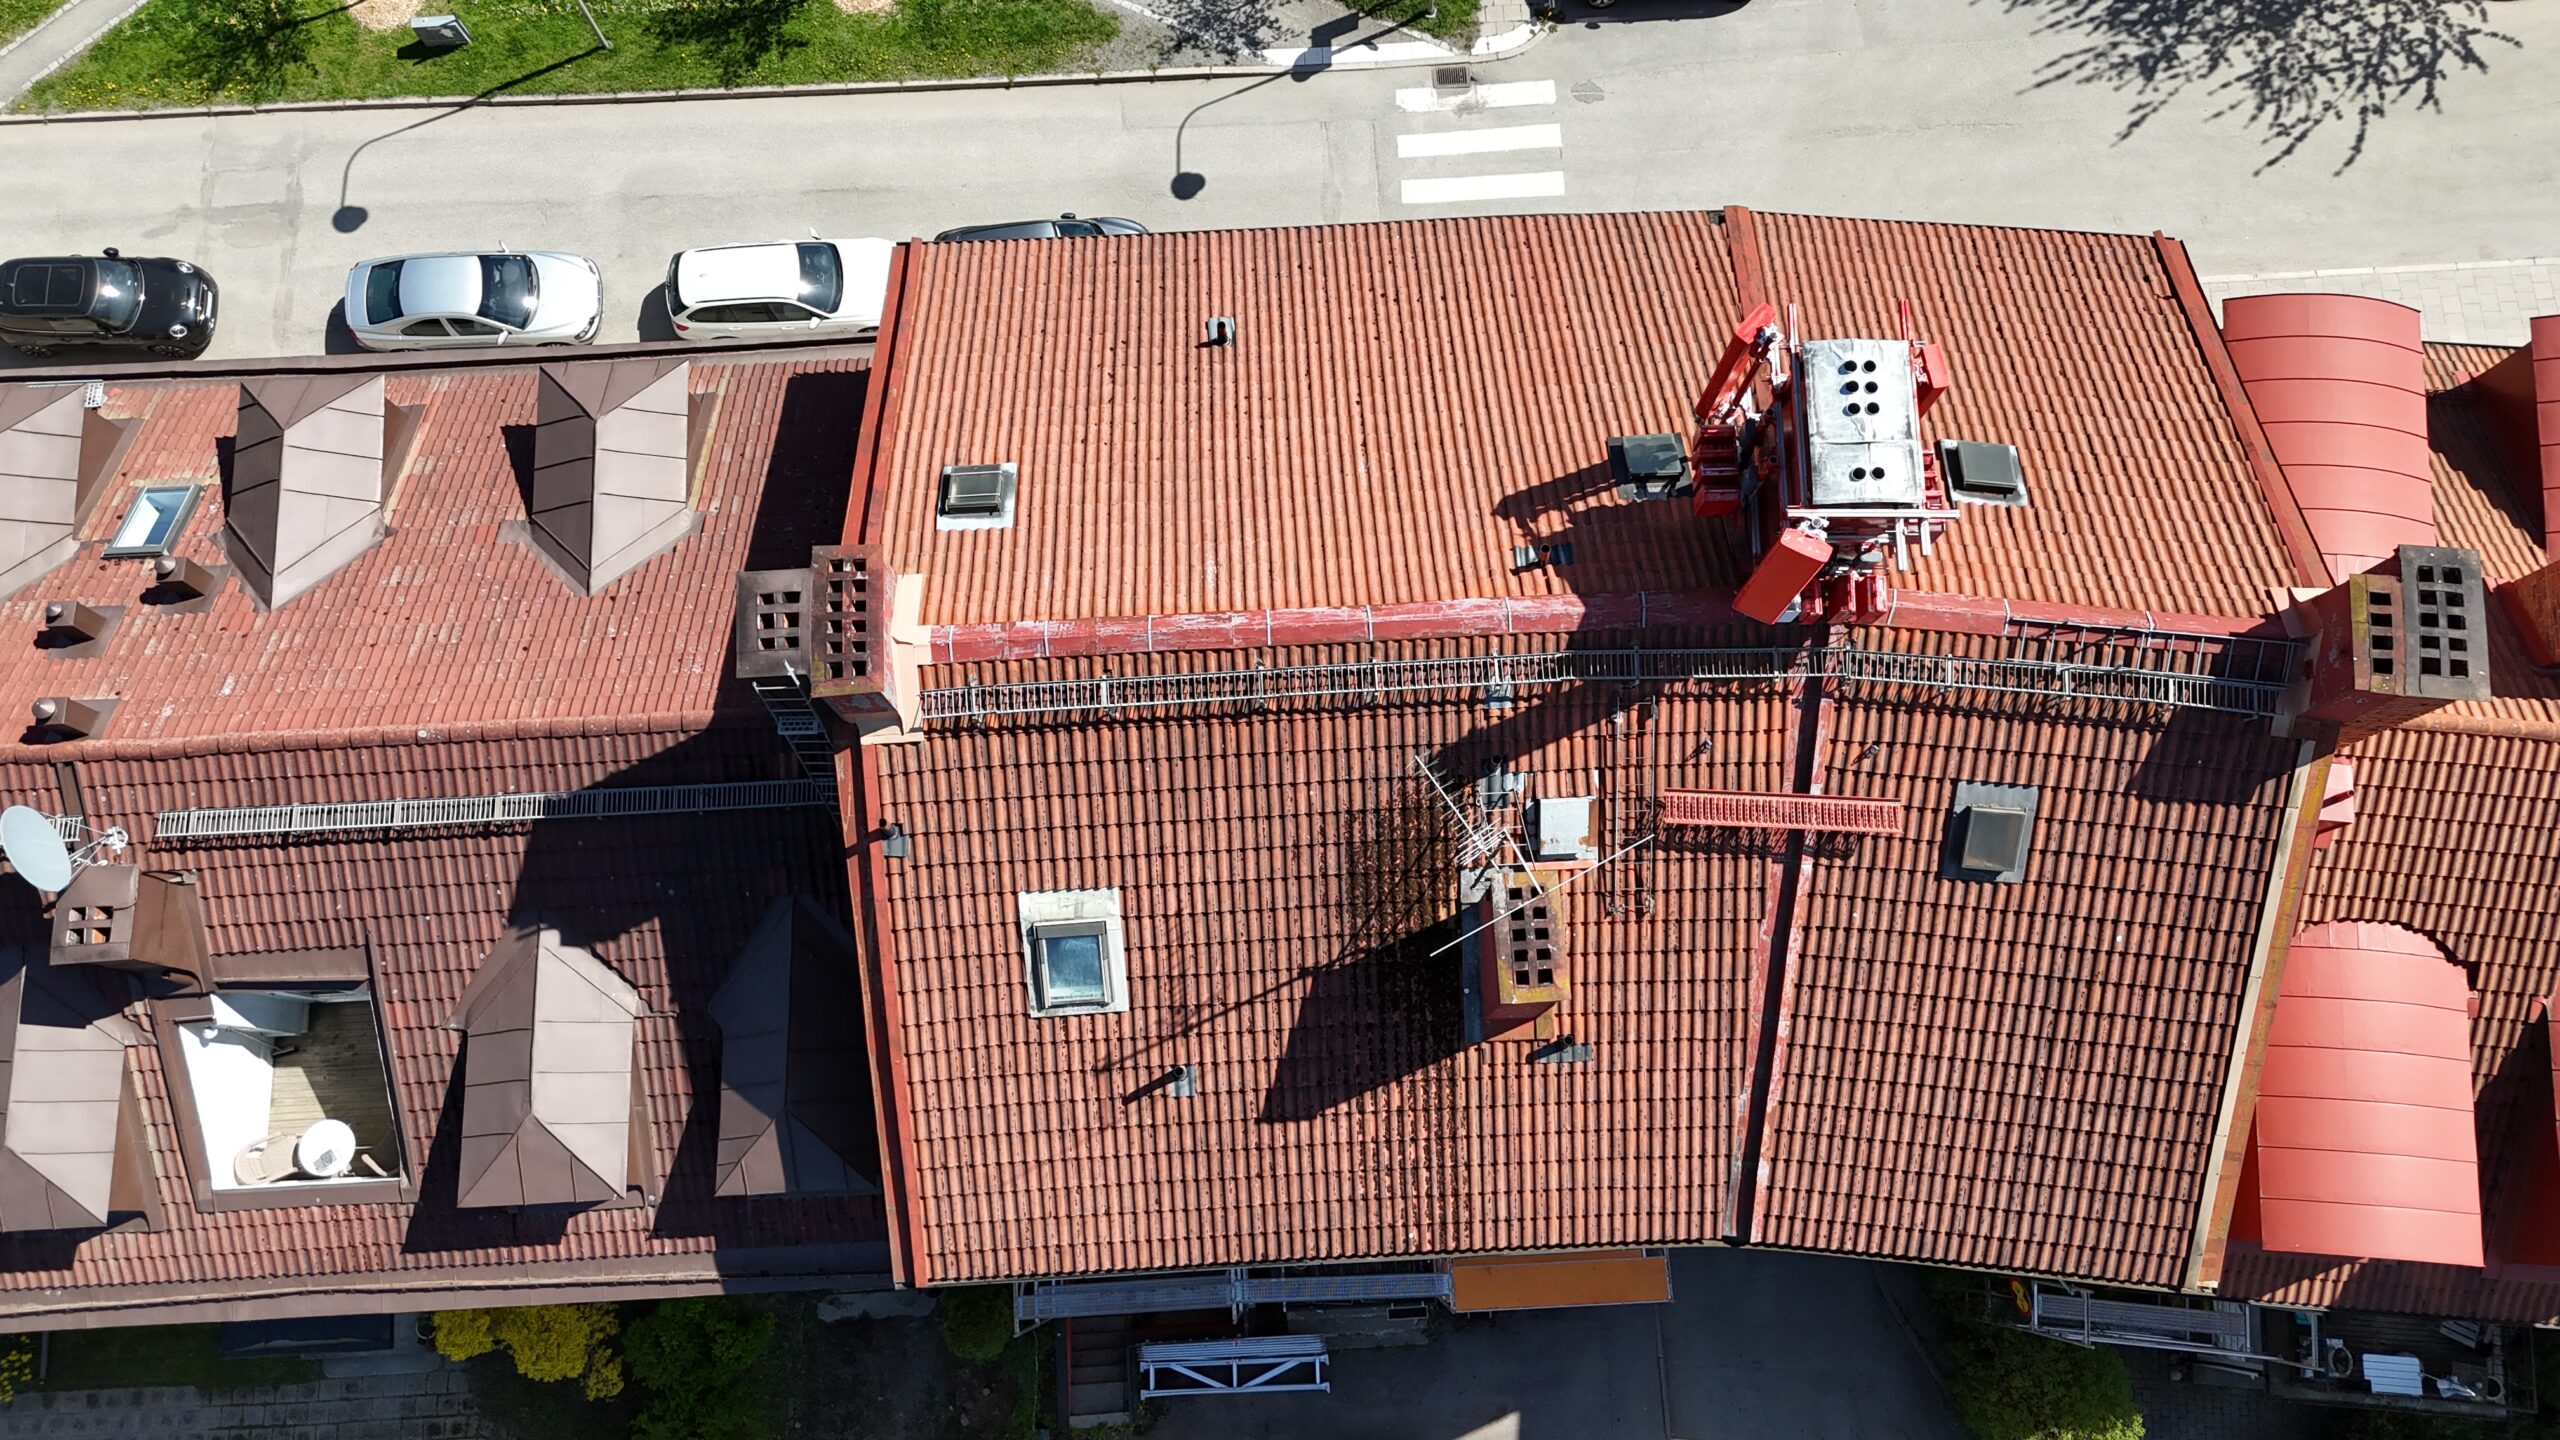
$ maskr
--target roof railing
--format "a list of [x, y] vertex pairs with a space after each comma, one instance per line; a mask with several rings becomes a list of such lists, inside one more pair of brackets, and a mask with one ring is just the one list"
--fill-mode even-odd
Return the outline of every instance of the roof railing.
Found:
[[1517, 689], [1584, 683], [1679, 685], [1730, 682], [1792, 682], [1815, 678], [1892, 691], [2014, 696], [2086, 705], [2205, 710], [2262, 717], [2274, 715], [2294, 650], [2289, 641], [2141, 634], [2123, 643], [2016, 644], [2008, 655], [1981, 657], [1848, 647], [1572, 650], [1427, 659], [1389, 659], [953, 686], [924, 691], [920, 701], [924, 722], [957, 722], [1151, 712], [1198, 707], [1256, 709], [1283, 702], [1333, 699], [1372, 703], [1392, 695], [1473, 694], [1500, 701]]
[[651, 787], [624, 787], [331, 804], [161, 811], [154, 818], [153, 841], [210, 840], [246, 836], [302, 835], [459, 826], [520, 824], [541, 821], [835, 806], [834, 785], [807, 778]]

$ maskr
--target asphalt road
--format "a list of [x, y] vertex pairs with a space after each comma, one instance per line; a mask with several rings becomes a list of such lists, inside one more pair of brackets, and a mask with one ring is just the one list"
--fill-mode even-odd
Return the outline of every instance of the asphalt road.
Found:
[[[908, 236], [959, 223], [1061, 212], [1126, 215], [1154, 228], [1264, 226], [1512, 210], [1748, 206], [1875, 216], [2175, 233], [2189, 241], [2205, 274], [2509, 258], [2560, 252], [2560, 5], [2488, 5], [2480, 13], [2522, 43], [2476, 39], [2485, 74], [2439, 57], [2441, 110], [2366, 85], [2409, 36], [2388, 15], [2462, 12], [2417, 0], [2337, 0], [2341, 36], [2254, 68], [2249, 46], [2212, 34], [2183, 50], [2145, 27], [2213, 24], [2168, 12], [2255, 12], [2255, 7], [2103, 6], [2071, 0], [1623, 0], [1601, 24], [1570, 23], [1514, 60], [1475, 67], [1489, 105], [1418, 111], [1428, 72], [1338, 70], [1265, 79], [693, 102], [274, 114], [0, 126], [0, 255], [120, 247], [196, 259], [227, 287], [218, 358], [317, 351], [349, 264], [380, 253], [499, 244], [572, 250], [596, 258], [607, 276], [606, 340], [635, 337], [669, 253], [688, 245], [826, 232]], [[2151, 92], [2166, 108], [2126, 136], [2144, 95], [2113, 80], [2165, 54], [2190, 57]], [[2298, 152], [2268, 164], [2298, 116], [2313, 120]], [[2070, 15], [2124, 13], [2117, 31], [2073, 29]], [[2380, 106], [2356, 152], [2357, 106]]]

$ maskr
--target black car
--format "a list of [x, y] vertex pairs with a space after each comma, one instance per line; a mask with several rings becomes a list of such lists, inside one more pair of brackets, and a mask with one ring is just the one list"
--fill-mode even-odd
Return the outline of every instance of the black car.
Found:
[[0, 339], [27, 357], [46, 358], [69, 346], [140, 348], [159, 355], [190, 359], [202, 354], [214, 336], [217, 289], [213, 279], [188, 262], [166, 258], [127, 258], [111, 247], [100, 256], [25, 258], [0, 262]]
[[942, 232], [934, 238], [942, 242], [1055, 238], [1063, 236], [1130, 235], [1147, 233], [1144, 227], [1126, 219], [1103, 217], [1084, 219], [1070, 213], [1057, 218], [962, 227]]

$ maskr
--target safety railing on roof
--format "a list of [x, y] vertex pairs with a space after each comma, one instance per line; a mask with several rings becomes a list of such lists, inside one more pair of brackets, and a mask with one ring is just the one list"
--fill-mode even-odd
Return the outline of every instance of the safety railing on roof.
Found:
[[835, 805], [834, 785], [811, 778], [652, 787], [628, 787], [313, 805], [162, 811], [155, 816], [153, 839], [162, 841], [526, 823], [543, 821], [757, 810]]
[[2189, 708], [2256, 716], [2274, 714], [2292, 651], [2287, 642], [2144, 634], [2136, 642], [2033, 646], [2044, 653], [1970, 657], [1859, 648], [1615, 649], [1237, 668], [947, 687], [923, 692], [920, 711], [925, 722], [1146, 712], [1185, 707], [1254, 707], [1328, 697], [1376, 701], [1391, 696], [1468, 693], [1499, 703], [1521, 689], [1577, 683], [1664, 684], [1823, 679], [1901, 691], [1991, 694], [2155, 708]]

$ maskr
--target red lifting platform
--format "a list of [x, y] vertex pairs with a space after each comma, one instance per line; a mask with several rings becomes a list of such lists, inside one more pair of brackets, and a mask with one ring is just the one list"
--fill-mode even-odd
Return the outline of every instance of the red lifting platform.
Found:
[[1680, 790], [1666, 790], [1660, 794], [1659, 815], [1661, 825], [1673, 827], [1757, 829], [1898, 836], [1903, 828], [1903, 802], [1897, 799]]

